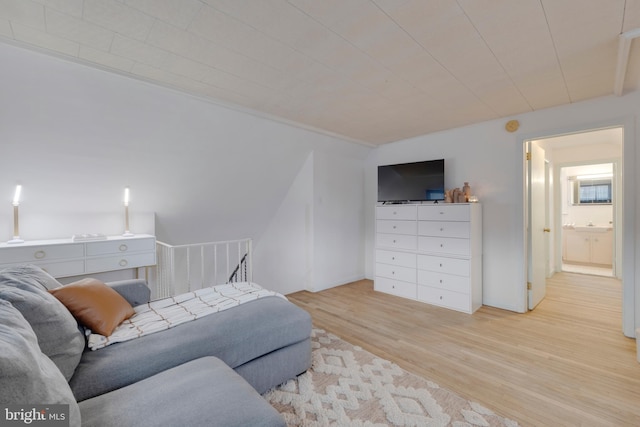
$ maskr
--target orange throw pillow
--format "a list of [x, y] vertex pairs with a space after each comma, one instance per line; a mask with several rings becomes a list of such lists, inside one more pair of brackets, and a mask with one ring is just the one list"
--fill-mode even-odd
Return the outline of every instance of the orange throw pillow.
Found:
[[118, 325], [135, 313], [133, 307], [117, 292], [98, 279], [88, 278], [49, 290], [72, 314], [78, 321], [94, 332], [108, 337]]

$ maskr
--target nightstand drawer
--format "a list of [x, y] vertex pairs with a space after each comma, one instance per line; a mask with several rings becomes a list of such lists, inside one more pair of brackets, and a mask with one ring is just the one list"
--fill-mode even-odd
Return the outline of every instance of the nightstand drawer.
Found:
[[438, 221], [418, 221], [418, 234], [424, 236], [444, 237], [465, 238], [470, 238], [470, 222]]
[[86, 273], [91, 273], [108, 271], [156, 265], [155, 252], [150, 252], [148, 253], [124, 254], [117, 256], [94, 258], [88, 258], [86, 261]]
[[412, 268], [416, 268], [416, 255], [413, 253], [400, 252], [380, 250], [376, 250], [376, 261], [380, 263], [388, 264]]
[[406, 298], [416, 299], [416, 287], [415, 283], [404, 282], [397, 280], [380, 277], [376, 277], [374, 285], [374, 290]]
[[468, 277], [459, 276], [439, 273], [429, 272], [431, 271], [418, 270], [417, 275], [417, 284], [461, 293], [468, 293], [470, 286], [470, 281]]
[[94, 256], [145, 251], [155, 251], [155, 238], [151, 237], [146, 237], [144, 238], [134, 238], [122, 239], [111, 241], [104, 241], [87, 243], [87, 256]]
[[417, 236], [389, 234], [379, 233], [377, 235], [377, 245], [381, 247], [386, 247], [390, 248], [399, 249], [415, 250], [417, 246]]
[[468, 239], [429, 237], [424, 237], [422, 236], [418, 238], [418, 250], [424, 252], [438, 253], [455, 255], [466, 256], [470, 256], [470, 242]]
[[415, 235], [417, 230], [417, 226], [416, 221], [389, 220], [388, 220], [377, 220], [377, 233], [400, 234]]
[[464, 204], [457, 205], [455, 204], [450, 204], [446, 205], [441, 205], [419, 206], [418, 209], [418, 220], [451, 221], [470, 221], [470, 210], [468, 205]]
[[416, 279], [416, 269], [414, 268], [404, 267], [386, 264], [376, 263], [376, 276], [384, 277], [401, 281], [415, 283]]
[[443, 257], [424, 255], [417, 255], [417, 269], [425, 270], [440, 273], [452, 274], [467, 277], [470, 275], [470, 264], [469, 260], [465, 259]]

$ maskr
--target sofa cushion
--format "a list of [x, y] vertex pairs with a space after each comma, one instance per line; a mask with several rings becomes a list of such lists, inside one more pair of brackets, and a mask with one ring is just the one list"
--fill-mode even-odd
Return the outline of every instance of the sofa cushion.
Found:
[[77, 320], [93, 332], [106, 336], [110, 336], [115, 328], [134, 314], [134, 309], [124, 297], [101, 281], [93, 278], [86, 278], [49, 291], [53, 295], [60, 300]]
[[[92, 351], [85, 351], [70, 384], [77, 400], [81, 401], [130, 384], [191, 360], [206, 356], [217, 356], [230, 367], [235, 368], [273, 352], [300, 342], [308, 342], [311, 331], [311, 318], [307, 312], [282, 298], [273, 296], [263, 298], [159, 332]], [[291, 375], [300, 374], [302, 370]]]
[[80, 402], [83, 427], [160, 426], [217, 426], [226, 427], [241, 426], [264, 427], [282, 427], [286, 425], [281, 415], [248, 384], [237, 374], [220, 360], [213, 357], [205, 357], [178, 366], [126, 387]]
[[4, 405], [36, 405], [69, 404], [70, 426], [80, 426], [80, 414], [78, 405], [66, 380], [55, 364], [45, 355], [41, 352], [35, 333], [22, 314], [7, 301], [0, 300], [0, 360], [0, 402]]
[[47, 292], [47, 287], [52, 287], [57, 281], [37, 266], [31, 265], [26, 265], [7, 268], [0, 271], [0, 299], [10, 302], [15, 308], [19, 310], [32, 327], [37, 337], [40, 348], [58, 367], [68, 381], [71, 377], [78, 364], [85, 346], [85, 337], [78, 327], [77, 322], [68, 310], [54, 297]]

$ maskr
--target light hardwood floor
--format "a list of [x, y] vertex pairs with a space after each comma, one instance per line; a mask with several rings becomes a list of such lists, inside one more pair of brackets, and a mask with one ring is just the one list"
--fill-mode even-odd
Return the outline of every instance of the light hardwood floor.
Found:
[[310, 312], [315, 327], [324, 329], [383, 358], [390, 360], [412, 373], [429, 379], [526, 426], [640, 426], [640, 363], [636, 362], [635, 340], [624, 337], [621, 331], [621, 283], [616, 279], [560, 272], [547, 281], [547, 296], [534, 311], [520, 314], [484, 306], [472, 316], [373, 291], [372, 281], [364, 280], [316, 293], [303, 291], [288, 295], [289, 300]]

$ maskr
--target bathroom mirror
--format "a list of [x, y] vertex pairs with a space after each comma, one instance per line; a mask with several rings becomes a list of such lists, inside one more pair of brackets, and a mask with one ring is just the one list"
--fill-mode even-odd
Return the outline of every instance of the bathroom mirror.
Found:
[[603, 205], [612, 204], [612, 174], [597, 174], [593, 175], [572, 176], [568, 178], [570, 201], [573, 206], [584, 205]]

